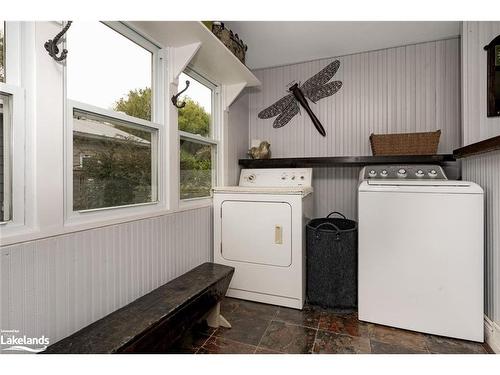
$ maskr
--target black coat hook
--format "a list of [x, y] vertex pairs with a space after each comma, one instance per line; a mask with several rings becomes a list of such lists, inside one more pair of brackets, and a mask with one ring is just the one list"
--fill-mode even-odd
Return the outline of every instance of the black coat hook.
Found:
[[59, 50], [58, 46], [56, 45], [60, 43], [60, 41], [61, 37], [65, 34], [71, 25], [73, 21], [68, 21], [64, 27], [54, 38], [47, 41], [44, 45], [45, 48], [51, 57], [56, 61], [60, 62], [66, 59], [68, 51], [65, 49], [63, 49], [60, 56], [58, 56]]
[[179, 109], [185, 107], [186, 103], [187, 102], [183, 101], [180, 103], [178, 101], [179, 96], [183, 93], [189, 88], [190, 82], [189, 80], [186, 80], [186, 86], [183, 90], [172, 96], [171, 100], [174, 106]]

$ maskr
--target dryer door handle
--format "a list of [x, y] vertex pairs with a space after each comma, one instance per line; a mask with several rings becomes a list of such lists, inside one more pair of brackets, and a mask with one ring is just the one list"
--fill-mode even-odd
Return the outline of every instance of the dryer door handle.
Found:
[[283, 231], [282, 226], [278, 225], [275, 225], [275, 244], [283, 244]]

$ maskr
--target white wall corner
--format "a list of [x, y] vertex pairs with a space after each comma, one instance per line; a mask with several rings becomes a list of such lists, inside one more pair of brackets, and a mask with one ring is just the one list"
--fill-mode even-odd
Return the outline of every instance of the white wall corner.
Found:
[[492, 321], [486, 316], [484, 318], [484, 325], [485, 341], [495, 353], [500, 354], [500, 327], [497, 323]]
[[238, 96], [243, 90], [246, 86], [246, 82], [242, 82], [240, 83], [231, 84], [227, 85], [223, 85], [224, 95], [223, 93], [224, 104], [223, 102], [224, 108], [224, 110], [228, 110], [230, 106], [235, 100]]
[[170, 82], [174, 82], [184, 70], [195, 55], [201, 47], [201, 42], [196, 42], [194, 43], [177, 47], [171, 47], [170, 62]]

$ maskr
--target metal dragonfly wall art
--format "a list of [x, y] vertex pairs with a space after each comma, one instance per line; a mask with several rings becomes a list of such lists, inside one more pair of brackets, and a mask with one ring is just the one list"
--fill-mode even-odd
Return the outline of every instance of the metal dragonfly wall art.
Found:
[[335, 60], [301, 85], [296, 83], [289, 87], [290, 93], [259, 113], [258, 118], [263, 119], [267, 119], [278, 116], [273, 123], [273, 128], [279, 128], [285, 125], [296, 115], [300, 112], [299, 102], [310, 117], [315, 127], [322, 136], [326, 136], [326, 132], [320, 121], [313, 112], [310, 107], [307, 99], [315, 103], [321, 99], [335, 94], [342, 86], [342, 81], [336, 81], [328, 82], [336, 73], [340, 65], [339, 61]]

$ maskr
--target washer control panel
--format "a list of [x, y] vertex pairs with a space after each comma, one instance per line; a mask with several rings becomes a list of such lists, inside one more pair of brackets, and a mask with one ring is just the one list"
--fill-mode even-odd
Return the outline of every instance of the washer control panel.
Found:
[[247, 186], [264, 187], [302, 187], [300, 186], [310, 187], [312, 182], [312, 169], [308, 168], [288, 168], [284, 169], [241, 169], [239, 186], [249, 187]]
[[372, 166], [368, 166], [363, 168], [360, 175], [360, 179], [425, 179], [446, 180], [447, 178], [442, 168], [437, 165], [376, 165]]

